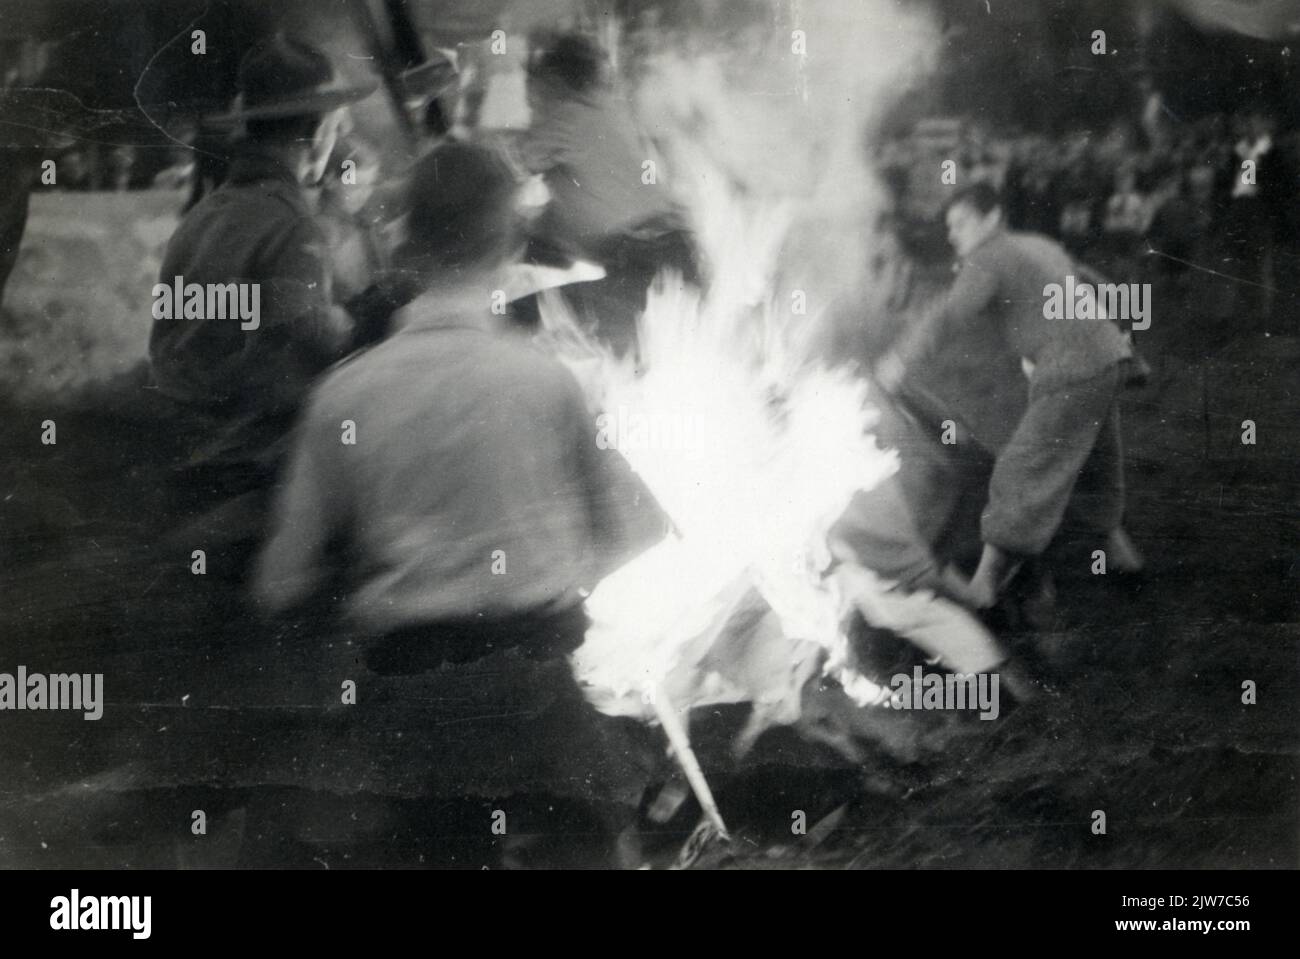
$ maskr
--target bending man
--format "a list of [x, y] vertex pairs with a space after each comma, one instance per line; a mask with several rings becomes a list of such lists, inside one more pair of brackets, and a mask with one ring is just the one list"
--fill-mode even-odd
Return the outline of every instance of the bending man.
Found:
[[1123, 460], [1116, 393], [1121, 382], [1121, 363], [1132, 355], [1128, 341], [1110, 320], [1097, 318], [1048, 319], [1045, 310], [1046, 290], [1080, 270], [1063, 247], [1046, 237], [1005, 229], [1000, 200], [991, 185], [979, 183], [960, 191], [946, 211], [949, 240], [964, 264], [949, 293], [876, 365], [876, 379], [887, 391], [900, 384], [907, 368], [922, 358], [955, 325], [980, 324], [1020, 357], [1029, 377], [1029, 405], [1008, 442], [992, 452], [996, 458], [987, 504], [981, 518], [982, 556], [969, 588], [971, 604], [981, 608], [993, 605], [1024, 559], [1044, 552], [1057, 532], [1081, 471], [1087, 466], [1099, 479], [1097, 494], [1083, 518], [1106, 538], [1106, 551], [1113, 568], [1133, 571], [1143, 562], [1122, 527], [1124, 504]]

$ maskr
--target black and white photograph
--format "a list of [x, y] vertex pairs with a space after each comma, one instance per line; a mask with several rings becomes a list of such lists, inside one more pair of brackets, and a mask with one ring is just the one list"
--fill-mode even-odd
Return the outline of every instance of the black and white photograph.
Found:
[[[0, 0], [0, 873], [84, 874], [25, 925], [149, 938], [148, 899], [113, 902], [112, 874], [285, 871], [1106, 871], [1124, 880], [1087, 912], [1117, 940], [1131, 927], [1232, 939], [1251, 928], [1250, 901], [1231, 875], [1300, 865], [1300, 0]], [[1148, 882], [1144, 872], [1215, 870], [1214, 883]]]

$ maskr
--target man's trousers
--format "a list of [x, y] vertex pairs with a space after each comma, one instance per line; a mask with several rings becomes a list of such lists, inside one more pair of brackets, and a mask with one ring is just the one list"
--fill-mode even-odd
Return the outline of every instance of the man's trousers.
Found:
[[1100, 374], [1074, 383], [1044, 387], [1031, 380], [1028, 407], [1009, 440], [998, 450], [981, 527], [983, 541], [1023, 557], [1043, 554], [1060, 526], [1067, 507], [1075, 495], [1074, 510], [1089, 528], [1103, 533], [1120, 526], [1124, 508], [1123, 454], [1117, 400], [1119, 365], [1113, 365]]

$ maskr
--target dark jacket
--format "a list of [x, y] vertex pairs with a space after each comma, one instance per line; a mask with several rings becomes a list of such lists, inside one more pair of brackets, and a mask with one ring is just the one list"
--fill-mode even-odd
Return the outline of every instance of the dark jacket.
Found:
[[328, 243], [295, 176], [281, 159], [248, 145], [237, 154], [226, 182], [189, 211], [169, 242], [160, 271], [160, 284], [173, 285], [177, 276], [186, 284], [258, 284], [260, 309], [255, 328], [235, 317], [185, 318], [177, 306], [173, 317], [155, 317], [149, 347], [155, 383], [161, 392], [202, 413], [213, 427], [195, 458], [201, 461], [269, 462], [278, 456], [286, 428], [312, 380], [351, 346], [351, 322], [332, 304]]

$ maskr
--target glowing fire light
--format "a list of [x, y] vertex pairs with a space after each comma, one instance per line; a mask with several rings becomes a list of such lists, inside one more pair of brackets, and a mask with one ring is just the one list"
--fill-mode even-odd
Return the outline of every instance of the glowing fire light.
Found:
[[[898, 466], [895, 454], [881, 449], [869, 431], [875, 418], [865, 381], [817, 359], [825, 307], [859, 298], [870, 239], [866, 225], [883, 204], [879, 183], [863, 163], [862, 134], [920, 70], [935, 39], [929, 25], [887, 0], [852, 5], [814, 2], [799, 5], [794, 24], [818, 45], [818, 56], [794, 57], [771, 28], [757, 23], [755, 37], [774, 37], [768, 56], [713, 51], [687, 60], [665, 53], [640, 89], [642, 113], [668, 160], [665, 177], [685, 204], [709, 280], [701, 294], [667, 275], [657, 278], [639, 325], [640, 362], [613, 357], [586, 338], [556, 296], [543, 296], [542, 318], [599, 407], [623, 430], [646, 424], [692, 424], [668, 444], [621, 436], [615, 444], [673, 520], [674, 533], [602, 581], [587, 600], [593, 623], [574, 666], [601, 710], [648, 716], [655, 690], [668, 690], [679, 708], [728, 701], [785, 700], [776, 713], [789, 722], [798, 716], [798, 688], [812, 661], [835, 674], [858, 703], [880, 700], [881, 688], [844, 668], [841, 598], [821, 575], [829, 560], [825, 537], [856, 491], [871, 489]], [[771, 611], [744, 652], [765, 666], [723, 675], [709, 651], [738, 612]], [[792, 307], [791, 288], [799, 284], [819, 294], [806, 315]]]
[[[867, 402], [867, 385], [845, 371], [826, 368], [806, 355], [806, 331], [776, 303], [772, 291], [776, 262], [788, 218], [766, 203], [749, 212], [739, 196], [718, 190], [697, 211], [704, 225], [700, 235], [729, 237], [708, 255], [716, 281], [703, 296], [667, 276], [653, 286], [640, 326], [640, 370], [586, 342], [583, 353], [600, 361], [580, 371], [604, 409], [624, 411], [623, 422], [694, 421], [695, 429], [683, 433], [688, 443], [619, 443], [619, 448], [674, 522], [675, 533], [605, 579], [587, 600], [594, 623], [575, 659], [580, 679], [605, 695], [607, 709], [639, 710], [643, 692], [655, 689], [682, 662], [685, 649], [703, 650], [752, 588], [769, 604], [788, 640], [810, 640], [835, 653], [841, 640], [839, 599], [820, 579], [827, 560], [825, 535], [858, 489], [869, 489], [896, 468], [896, 456], [880, 449], [868, 431], [876, 415]], [[546, 297], [541, 310], [547, 327], [572, 344], [580, 334], [558, 299]], [[712, 689], [695, 688], [691, 703], [749, 698], [753, 690], [727, 689], [715, 680]], [[609, 701], [630, 696], [620, 708]]]

